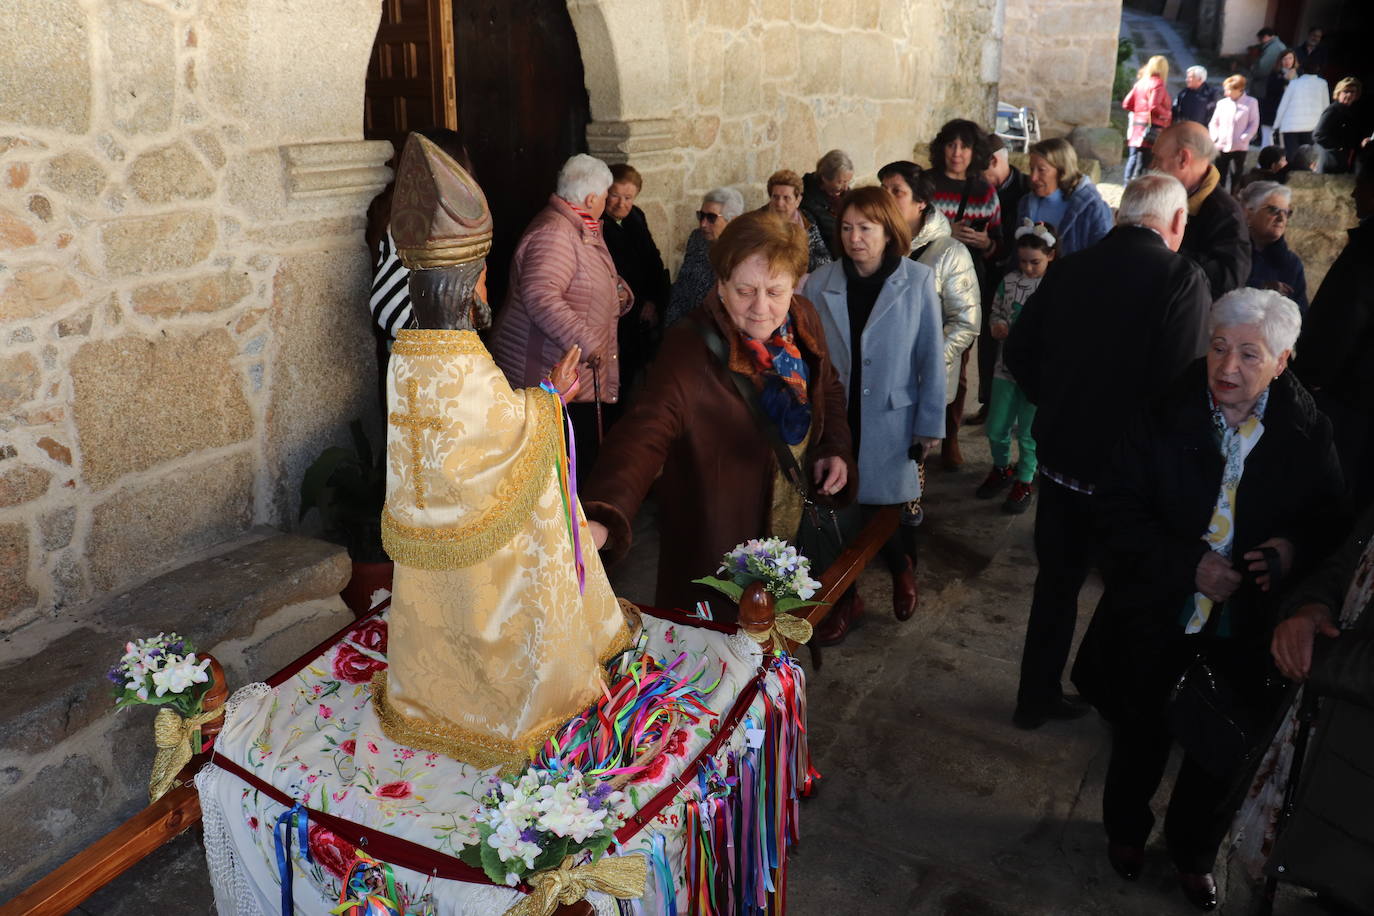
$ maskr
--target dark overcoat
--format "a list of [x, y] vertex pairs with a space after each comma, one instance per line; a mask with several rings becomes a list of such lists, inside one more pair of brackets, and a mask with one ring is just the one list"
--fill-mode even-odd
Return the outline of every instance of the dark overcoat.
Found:
[[[778, 460], [726, 370], [709, 350], [696, 324], [704, 321], [716, 328], [729, 347], [730, 369], [753, 376], [753, 362], [713, 290], [705, 302], [668, 331], [645, 385], [603, 442], [597, 464], [579, 494], [588, 517], [605, 525], [610, 533], [602, 555], [611, 563], [623, 558], [632, 543], [633, 519], [652, 486], [657, 496], [661, 539], [655, 604], [689, 610], [696, 601], [710, 599], [719, 620], [737, 610], [724, 605], [718, 593], [691, 584], [693, 579], [714, 574], [724, 553], [745, 540], [766, 536]], [[840, 456], [849, 468], [847, 485], [833, 500], [846, 505], [857, 491], [858, 478], [847, 421], [845, 392], [827, 354], [826, 339], [814, 306], [806, 299], [794, 296], [790, 308], [797, 341], [809, 368], [808, 392], [813, 415], [802, 469], [808, 474], [817, 459]]]

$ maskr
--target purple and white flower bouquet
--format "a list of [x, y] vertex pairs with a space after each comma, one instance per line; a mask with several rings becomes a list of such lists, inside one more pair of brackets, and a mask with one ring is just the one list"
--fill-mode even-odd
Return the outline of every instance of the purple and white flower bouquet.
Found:
[[475, 816], [480, 842], [461, 851], [460, 857], [469, 864], [483, 869], [492, 881], [513, 886], [537, 872], [559, 867], [567, 856], [589, 851], [594, 861], [605, 852], [630, 813], [627, 797], [606, 781], [585, 777], [577, 770], [564, 773], [531, 767], [515, 782], [502, 781], [493, 776], [494, 785]]
[[116, 708], [138, 705], [168, 706], [184, 718], [189, 718], [200, 712], [204, 696], [211, 686], [209, 668], [211, 661], [208, 656], [197, 657], [193, 646], [175, 633], [159, 634], [154, 637], [127, 642], [123, 656], [108, 672], [107, 677], [115, 686]]
[[737, 546], [723, 557], [716, 576], [696, 579], [695, 583], [712, 587], [738, 603], [745, 587], [759, 581], [775, 600], [775, 610], [780, 613], [821, 603], [810, 600], [822, 584], [810, 577], [810, 560], [783, 539], [772, 537], [765, 539], [753, 539]]

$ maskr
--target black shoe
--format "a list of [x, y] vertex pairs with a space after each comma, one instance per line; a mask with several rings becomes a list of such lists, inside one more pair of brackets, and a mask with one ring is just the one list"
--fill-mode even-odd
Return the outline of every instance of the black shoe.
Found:
[[1204, 911], [1214, 910], [1218, 904], [1215, 881], [1211, 873], [1193, 873], [1179, 872], [1181, 887], [1186, 898], [1195, 906]]
[[974, 493], [977, 499], [989, 499], [1008, 486], [1012, 484], [1015, 470], [1014, 464], [1004, 467], [993, 467]]
[[1048, 706], [1035, 708], [1024, 707], [1018, 704], [1012, 720], [1016, 727], [1027, 730], [1036, 729], [1051, 720], [1073, 720], [1086, 716], [1091, 709], [1090, 705], [1079, 697], [1061, 696]]
[[1141, 872], [1144, 862], [1144, 849], [1140, 847], [1110, 842], [1108, 846], [1108, 855], [1109, 861], [1114, 870], [1125, 880], [1136, 880]]
[[1002, 506], [1002, 511], [1009, 514], [1022, 514], [1027, 511], [1032, 501], [1034, 489], [1032, 483], [1023, 482], [1018, 480], [1014, 483], [1010, 492]]

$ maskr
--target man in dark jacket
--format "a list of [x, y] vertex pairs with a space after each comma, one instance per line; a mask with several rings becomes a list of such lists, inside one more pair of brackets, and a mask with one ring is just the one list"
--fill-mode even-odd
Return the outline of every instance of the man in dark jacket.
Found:
[[1213, 299], [1245, 284], [1250, 272], [1250, 243], [1244, 216], [1239, 204], [1220, 185], [1220, 174], [1212, 163], [1218, 154], [1205, 126], [1192, 122], [1177, 123], [1160, 133], [1153, 150], [1152, 168], [1168, 173], [1179, 180], [1188, 192], [1188, 225], [1180, 251], [1199, 265], [1207, 276]]
[[1039, 566], [1023, 653], [1014, 725], [1034, 729], [1048, 720], [1081, 717], [1088, 707], [1063, 696], [1061, 680], [1076, 624], [1078, 595], [1093, 557], [1093, 494], [1098, 474], [1129, 418], [1148, 400], [1161, 394], [1178, 373], [1205, 351], [1207, 313], [1211, 300], [1205, 275], [1191, 261], [1177, 254], [1187, 226], [1186, 194], [1180, 183], [1166, 175], [1148, 174], [1130, 183], [1123, 196], [1116, 227], [1100, 243], [1056, 262], [1026, 305], [1005, 344], [1004, 361], [1037, 410], [1034, 426], [1043, 481], [1034, 533]]
[[1353, 196], [1360, 225], [1350, 230], [1348, 244], [1332, 265], [1313, 299], [1296, 350], [1295, 370], [1333, 424], [1336, 441], [1354, 511], [1360, 511], [1374, 502], [1374, 365], [1374, 255], [1374, 145], [1361, 153]]
[[1186, 84], [1184, 89], [1180, 90], [1173, 103], [1173, 119], [1175, 123], [1185, 120], [1191, 121], [1204, 125], [1208, 125], [1214, 112], [1219, 96], [1215, 88], [1207, 83], [1207, 72], [1202, 66], [1191, 66], [1186, 73]]
[[[1320, 698], [1320, 716], [1293, 814], [1277, 838], [1267, 869], [1272, 876], [1310, 888], [1357, 913], [1374, 912], [1374, 828], [1367, 816], [1367, 803], [1374, 792], [1374, 662], [1374, 516], [1368, 513], [1355, 529], [1344, 548], [1317, 573], [1300, 583], [1285, 603], [1290, 615], [1275, 629], [1272, 646], [1275, 663], [1286, 677], [1301, 682]], [[1345, 617], [1345, 630], [1337, 625]]]

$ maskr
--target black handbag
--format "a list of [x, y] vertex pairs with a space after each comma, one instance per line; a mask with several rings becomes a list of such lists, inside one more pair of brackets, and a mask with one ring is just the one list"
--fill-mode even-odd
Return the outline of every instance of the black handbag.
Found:
[[1213, 639], [1223, 605], [1214, 606], [1202, 631], [1195, 638], [1200, 648], [1173, 686], [1167, 703], [1166, 718], [1170, 733], [1192, 759], [1211, 775], [1221, 779], [1228, 779], [1244, 766], [1257, 745], [1254, 725], [1242, 714], [1233, 687], [1207, 661], [1207, 648]]
[[798, 531], [793, 540], [798, 552], [809, 559], [813, 576], [818, 577], [838, 558], [844, 547], [845, 537], [840, 517], [834, 508], [817, 502], [808, 477], [801, 469], [791, 449], [783, 441], [776, 425], [763, 410], [754, 384], [748, 377], [729, 369], [729, 360], [725, 342], [715, 328], [694, 319], [694, 324], [711, 352], [725, 369], [775, 454], [782, 474], [802, 497], [803, 509]]

